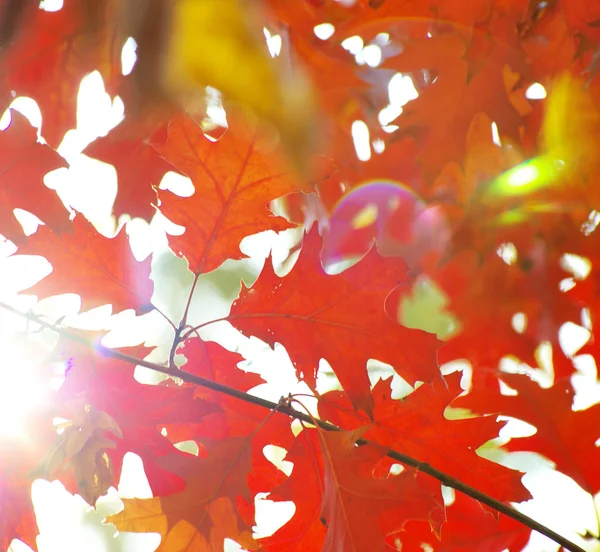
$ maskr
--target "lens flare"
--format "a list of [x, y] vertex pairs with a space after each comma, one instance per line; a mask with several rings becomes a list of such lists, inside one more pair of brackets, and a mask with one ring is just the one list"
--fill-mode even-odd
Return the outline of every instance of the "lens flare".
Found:
[[390, 180], [379, 180], [367, 182], [353, 189], [338, 202], [330, 216], [329, 227], [324, 239], [323, 258], [326, 265], [363, 256], [376, 241], [379, 252], [387, 256], [401, 256], [411, 265], [418, 265], [421, 257], [434, 250], [440, 250], [445, 244], [446, 235], [444, 219], [440, 211], [434, 207], [430, 207], [411, 189], [402, 183]]

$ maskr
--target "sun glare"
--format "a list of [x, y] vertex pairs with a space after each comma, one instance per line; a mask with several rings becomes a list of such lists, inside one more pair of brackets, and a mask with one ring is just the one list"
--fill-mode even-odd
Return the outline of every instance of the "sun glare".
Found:
[[16, 437], [22, 434], [26, 429], [28, 419], [35, 411], [43, 401], [50, 389], [48, 382], [43, 380], [38, 359], [39, 355], [31, 351], [28, 345], [35, 349], [39, 348], [36, 343], [29, 344], [25, 340], [9, 334], [0, 338], [0, 349], [1, 353], [0, 370], [0, 439], [8, 437]]

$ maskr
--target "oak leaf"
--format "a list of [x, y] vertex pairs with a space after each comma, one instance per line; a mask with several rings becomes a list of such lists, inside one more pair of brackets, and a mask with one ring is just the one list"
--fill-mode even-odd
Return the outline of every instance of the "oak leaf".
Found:
[[461, 394], [460, 373], [456, 373], [430, 384], [424, 384], [402, 400], [391, 399], [390, 381], [380, 380], [373, 389], [374, 406], [372, 422], [361, 418], [355, 413], [346, 397], [339, 391], [329, 392], [323, 396], [319, 406], [320, 415], [341, 427], [350, 428], [366, 425], [363, 436], [380, 444], [402, 452], [429, 464], [501, 501], [521, 501], [529, 499], [530, 495], [521, 483], [521, 474], [476, 455], [476, 449], [497, 436], [503, 424], [492, 417], [484, 417], [454, 420], [446, 418], [445, 411], [455, 398]]
[[300, 186], [273, 148], [273, 144], [265, 143], [247, 123], [231, 122], [228, 131], [216, 142], [209, 141], [193, 118], [179, 113], [169, 122], [167, 143], [153, 145], [166, 160], [192, 179], [196, 192], [190, 197], [179, 197], [165, 190], [159, 193], [161, 213], [174, 222], [187, 227], [183, 236], [169, 236], [169, 244], [177, 254], [186, 258], [192, 273], [204, 273], [212, 271], [228, 259], [239, 259], [243, 257], [239, 249], [240, 241], [248, 235], [267, 230], [283, 230], [292, 226], [285, 219], [272, 215], [267, 207], [269, 202], [297, 190]]
[[388, 60], [385, 64], [401, 72], [417, 72], [425, 70], [436, 76], [435, 81], [422, 87], [419, 97], [406, 105], [396, 122], [404, 129], [423, 129], [426, 135], [420, 160], [427, 175], [435, 177], [447, 162], [461, 160], [465, 152], [465, 141], [473, 117], [479, 113], [484, 113], [497, 123], [501, 135], [517, 139], [521, 117], [510, 100], [507, 88], [507, 67], [522, 73], [526, 71], [525, 62], [518, 52], [497, 42], [485, 63], [475, 75], [468, 75], [468, 63], [464, 60], [466, 45], [459, 32], [437, 32], [429, 38], [413, 38], [404, 42], [402, 52], [397, 56]]
[[442, 527], [440, 536], [435, 535], [432, 531], [430, 525], [422, 521], [409, 521], [402, 531], [388, 537], [388, 542], [397, 548], [402, 547], [402, 552], [420, 552], [426, 544], [431, 552], [502, 552], [506, 550], [513, 552], [520, 552], [530, 539], [531, 530], [518, 522], [501, 514], [497, 517], [483, 507], [475, 500], [456, 492], [453, 504], [446, 506], [446, 521]]
[[162, 131], [166, 135], [166, 128], [156, 129], [144, 122], [126, 120], [105, 136], [98, 138], [84, 150], [85, 154], [114, 166], [118, 176], [118, 189], [113, 208], [116, 218], [123, 214], [129, 214], [132, 218], [139, 217], [149, 222], [156, 212], [157, 196], [156, 190], [167, 171], [178, 171], [175, 167], [163, 159], [150, 142], [150, 137], [158, 143]]
[[[158, 460], [162, 466], [186, 480], [186, 488], [181, 492], [167, 496], [148, 499], [124, 499], [125, 510], [106, 519], [115, 524], [120, 531], [152, 532], [163, 526], [162, 535], [182, 521], [188, 521], [210, 544], [210, 550], [222, 551], [224, 537], [232, 538], [247, 547], [256, 548], [251, 535], [251, 530], [240, 516], [236, 504], [239, 497], [247, 501], [252, 500], [247, 484], [246, 478], [251, 469], [251, 447], [252, 435], [239, 437], [232, 437], [219, 441], [204, 440], [200, 457], [182, 453], [174, 453]], [[231, 519], [238, 521], [231, 524]]]
[[415, 472], [409, 471], [386, 478], [372, 477], [372, 471], [377, 463], [386, 454], [386, 448], [371, 444], [356, 447], [356, 442], [362, 432], [360, 428], [352, 432], [319, 432], [321, 450], [324, 457], [324, 490], [321, 517], [328, 526], [323, 551], [350, 550], [354, 552], [363, 552], [384, 550], [384, 539], [387, 534], [402, 527], [408, 519], [428, 519], [440, 505], [431, 494], [419, 486]]
[[[185, 385], [180, 386], [169, 380], [156, 385], [142, 384], [134, 378], [133, 365], [117, 360], [103, 357], [85, 347], [60, 340], [57, 347], [61, 357], [69, 359], [70, 368], [67, 373], [63, 384], [54, 399], [55, 414], [65, 418], [64, 407], [75, 399], [84, 399], [88, 404], [110, 416], [119, 425], [120, 437], [111, 449], [106, 451], [114, 472], [114, 485], [118, 482], [121, 473], [122, 459], [127, 452], [134, 452], [143, 460], [145, 472], [154, 495], [164, 495], [183, 489], [184, 481], [178, 476], [165, 469], [157, 462], [157, 458], [167, 456], [175, 451], [174, 444], [191, 438], [174, 439], [170, 432], [168, 438], [161, 433], [162, 429], [173, 424], [183, 425], [199, 423], [208, 416], [220, 411], [219, 405], [195, 398], [193, 386]], [[143, 346], [120, 351], [142, 359], [148, 351]]]
[[406, 328], [389, 318], [385, 311], [385, 300], [394, 287], [407, 278], [407, 266], [402, 260], [382, 257], [374, 248], [356, 265], [337, 275], [328, 275], [322, 267], [319, 256], [322, 241], [314, 228], [304, 239], [300, 255], [291, 272], [282, 279], [276, 275], [268, 260], [256, 283], [250, 288], [243, 287], [240, 297], [234, 302], [228, 320], [246, 335], [253, 335], [273, 346], [277, 341], [285, 346], [299, 376], [313, 389], [316, 384], [316, 373], [321, 357], [328, 361], [355, 407], [371, 415], [373, 404], [366, 368], [367, 359], [373, 358], [391, 364], [400, 375], [410, 381], [433, 381], [439, 374], [436, 359], [438, 341], [434, 335], [421, 331]]
[[0, 165], [2, 169], [0, 177], [0, 233], [14, 242], [22, 242], [24, 238], [22, 227], [14, 217], [13, 210], [19, 208], [33, 213], [58, 234], [70, 228], [69, 214], [56, 193], [45, 186], [43, 182], [44, 175], [50, 171], [68, 165], [52, 148], [37, 142], [35, 129], [21, 113], [10, 109], [11, 122], [8, 128], [0, 133]]
[[99, 234], [90, 222], [81, 215], [77, 215], [73, 221], [72, 233], [64, 233], [59, 237], [44, 225], [20, 247], [19, 253], [27, 255], [38, 255], [46, 257], [53, 267], [52, 273], [29, 289], [31, 293], [44, 297], [66, 293], [78, 293], [81, 298], [83, 311], [109, 303], [112, 304], [115, 313], [129, 308], [141, 313], [151, 308], [151, 299], [153, 284], [150, 279], [150, 259], [139, 262], [133, 256], [126, 233], [123, 229], [112, 239]]
[[107, 448], [115, 448], [114, 438], [122, 438], [123, 436], [117, 422], [105, 412], [94, 409], [91, 405], [78, 403], [70, 408], [71, 418], [62, 424], [63, 433], [59, 436], [55, 445], [50, 451], [41, 468], [47, 479], [54, 478], [59, 471], [71, 467], [74, 472], [78, 492], [90, 505], [94, 505], [97, 499], [108, 491], [108, 488], [114, 484], [113, 466], [106, 452]]
[[12, 101], [11, 90], [18, 95], [34, 98], [40, 106], [43, 119], [42, 135], [53, 147], [58, 147], [67, 130], [76, 127], [76, 105], [81, 79], [93, 70], [100, 70], [108, 93], [114, 93], [122, 76], [120, 60], [121, 49], [127, 37], [119, 34], [111, 9], [114, 5], [112, 1], [100, 4], [84, 0], [68, 0], [61, 9], [52, 12], [43, 10], [38, 3], [32, 1], [21, 17], [19, 28], [14, 37], [1, 54], [2, 71], [0, 78], [5, 106]]
[[293, 473], [278, 485], [273, 486], [268, 499], [276, 501], [293, 501], [296, 508], [293, 516], [282, 528], [273, 535], [260, 540], [261, 547], [270, 552], [287, 552], [291, 550], [322, 550], [326, 532], [326, 527], [320, 519], [323, 494], [323, 457], [320, 453], [317, 431], [305, 429], [296, 436], [291, 445], [287, 448], [286, 461], [293, 463]]
[[596, 493], [600, 488], [600, 474], [596, 468], [600, 458], [600, 451], [595, 444], [600, 436], [600, 406], [596, 405], [582, 411], [574, 411], [572, 407], [574, 391], [568, 379], [557, 381], [550, 389], [544, 389], [525, 375], [509, 374], [501, 373], [498, 378], [518, 393], [513, 396], [499, 394], [501, 389], [479, 388], [456, 401], [457, 406], [468, 408], [475, 412], [500, 414], [519, 419], [536, 427], [536, 433], [528, 437], [513, 439], [504, 447], [512, 451], [530, 450], [545, 456], [554, 462], [558, 470], [573, 478], [583, 489], [592, 494]]

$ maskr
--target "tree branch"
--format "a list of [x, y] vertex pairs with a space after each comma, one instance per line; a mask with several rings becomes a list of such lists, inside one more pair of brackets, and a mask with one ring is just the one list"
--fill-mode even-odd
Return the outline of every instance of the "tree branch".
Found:
[[[99, 343], [92, 343], [85, 337], [44, 320], [34, 313], [24, 313], [7, 304], [0, 302], [0, 307], [14, 314], [36, 323], [44, 328], [55, 332], [72, 341], [88, 347], [105, 357], [123, 361], [128, 364], [137, 365], [180, 379], [185, 382], [197, 385], [291, 417], [312, 425], [316, 424], [322, 429], [328, 431], [343, 431], [343, 429], [331, 423], [313, 418], [309, 415], [293, 408], [283, 401], [276, 403], [189, 373], [179, 369], [177, 370], [140, 359], [124, 353], [118, 350], [109, 348]], [[546, 536], [570, 552], [585, 552], [585, 550], [554, 531], [505, 503], [499, 501], [426, 463], [389, 448], [386, 456], [420, 471], [438, 480], [443, 484], [456, 490], [523, 524], [529, 528]], [[358, 439], [357, 445], [378, 444], [366, 439]]]

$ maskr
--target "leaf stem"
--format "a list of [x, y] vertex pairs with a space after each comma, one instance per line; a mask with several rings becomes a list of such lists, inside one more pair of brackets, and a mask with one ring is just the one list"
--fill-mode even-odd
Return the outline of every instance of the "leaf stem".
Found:
[[[124, 353], [116, 349], [111, 349], [99, 343], [93, 343], [85, 337], [42, 319], [33, 312], [25, 313], [5, 303], [0, 301], [0, 307], [14, 314], [36, 323], [46, 329], [53, 331], [70, 340], [91, 348], [105, 357], [144, 367], [158, 372], [178, 378], [185, 382], [200, 386], [288, 416], [312, 425], [316, 424], [320, 428], [327, 431], [341, 431], [344, 429], [326, 421], [315, 419], [308, 414], [297, 410], [284, 401], [273, 402], [184, 371], [167, 366], [162, 366]], [[434, 478], [443, 484], [460, 492], [517, 521], [527, 527], [544, 535], [570, 552], [586, 552], [582, 548], [556, 532], [517, 510], [512, 506], [501, 502], [428, 464], [393, 449], [388, 449], [387, 456], [395, 460], [420, 471]], [[378, 444], [362, 438], [357, 441], [357, 445]]]
[[182, 337], [182, 333], [187, 324], [187, 320], [193, 296], [200, 274], [201, 273], [195, 273], [183, 314], [178, 327], [176, 327], [172, 345], [169, 354], [169, 367], [174, 370], [176, 369], [175, 360], [175, 356], [178, 345], [186, 338]]

